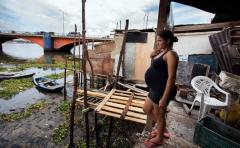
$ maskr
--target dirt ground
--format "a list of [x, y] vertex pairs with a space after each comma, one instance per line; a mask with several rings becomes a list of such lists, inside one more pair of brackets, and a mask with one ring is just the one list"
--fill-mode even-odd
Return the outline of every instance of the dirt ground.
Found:
[[[32, 115], [26, 118], [22, 119], [18, 121], [10, 122], [2, 121], [0, 118], [0, 148], [17, 148], [24, 147], [37, 148], [66, 147], [69, 142], [69, 136], [66, 137], [62, 144], [58, 144], [54, 143], [52, 137], [54, 129], [63, 124], [65, 120], [63, 115], [57, 109], [59, 102], [63, 100], [63, 96], [54, 94], [45, 99], [45, 104], [44, 108], [38, 111], [34, 111]], [[195, 125], [197, 117], [197, 111], [193, 111], [190, 117], [185, 113], [182, 107], [179, 103], [175, 102], [171, 102], [169, 106], [170, 110], [167, 117], [167, 124], [168, 128], [172, 135], [170, 139], [165, 141], [164, 147], [198, 147], [193, 144], [193, 137]], [[147, 133], [142, 133], [144, 126], [139, 124], [130, 122], [115, 120], [113, 129], [112, 134], [111, 143], [112, 147], [125, 147], [144, 148], [143, 141], [147, 138]], [[84, 142], [85, 130], [83, 117], [81, 123], [75, 126], [74, 136], [75, 144], [82, 140]], [[101, 147], [106, 147], [106, 139], [108, 131], [109, 123], [109, 118], [105, 118], [107, 119], [99, 126], [101, 127], [99, 136], [101, 141]], [[89, 120], [91, 140], [95, 140], [94, 117], [94, 113], [90, 111], [89, 116]], [[98, 116], [99, 121], [106, 119], [102, 116]]]
[[57, 96], [51, 96], [51, 100], [50, 98], [46, 99], [46, 103], [44, 108], [38, 111], [33, 113], [30, 117], [25, 118], [18, 121], [10, 122], [0, 121], [0, 148], [9, 147], [55, 147], [56, 145], [52, 142], [51, 138], [54, 128], [59, 126], [64, 120], [63, 116], [57, 111], [57, 106], [62, 99], [64, 99]]
[[[164, 141], [164, 145], [160, 147], [167, 148], [176, 148], [174, 147], [181, 148], [193, 148], [198, 147], [197, 145], [193, 144], [193, 138], [195, 126], [198, 116], [198, 112], [197, 110], [193, 110], [191, 116], [187, 115], [183, 109], [180, 103], [174, 102], [176, 101], [171, 101], [168, 107], [170, 110], [170, 111], [167, 115], [167, 127], [171, 135], [170, 139], [165, 139]], [[145, 148], [144, 144], [143, 144], [145, 139], [147, 139], [148, 132], [143, 132], [140, 137], [138, 142], [135, 144], [134, 148]]]
[[[64, 116], [57, 110], [59, 103], [63, 100], [63, 96], [56, 95], [52, 95], [45, 99], [45, 104], [44, 108], [37, 111], [34, 111], [32, 115], [26, 118], [17, 121], [11, 122], [7, 122], [0, 119], [0, 148], [23, 148], [27, 147], [32, 148], [49, 148], [53, 147], [62, 148], [67, 146], [69, 142], [69, 136], [67, 135], [62, 144], [57, 144], [53, 142], [53, 133], [54, 129], [65, 122]], [[124, 122], [114, 119], [111, 142], [112, 147], [133, 147], [134, 143], [136, 142], [138, 133], [143, 130], [144, 126], [135, 123], [129, 122], [124, 121]], [[101, 147], [106, 147], [106, 139], [109, 127], [109, 118], [104, 118], [104, 116], [98, 115], [98, 121], [102, 122], [99, 126], [99, 139], [101, 142]], [[83, 117], [78, 125], [77, 123], [74, 130], [74, 136], [75, 144], [80, 142], [84, 145], [79, 147], [84, 147], [85, 139], [85, 123]], [[90, 140], [95, 141], [94, 116], [94, 112], [89, 112]], [[79, 117], [79, 114], [75, 114], [75, 119]]]

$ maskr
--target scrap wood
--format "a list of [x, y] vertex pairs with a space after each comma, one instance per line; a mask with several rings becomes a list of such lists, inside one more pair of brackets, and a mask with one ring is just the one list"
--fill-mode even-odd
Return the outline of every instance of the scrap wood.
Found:
[[[125, 113], [125, 115], [124, 119], [144, 124], [146, 124], [146, 118], [147, 118], [142, 108], [144, 103], [144, 99], [142, 99], [147, 97], [144, 94], [131, 92], [121, 91], [123, 90], [117, 90], [113, 89], [109, 94], [107, 94], [99, 92], [87, 91], [87, 95], [89, 96], [88, 102], [91, 108], [95, 108], [95, 109], [98, 113], [114, 117], [121, 118]], [[98, 97], [100, 103], [95, 103], [94, 105], [94, 97]], [[77, 93], [83, 93], [83, 90], [79, 89]], [[77, 101], [82, 101], [80, 97]], [[93, 97], [93, 99], [90, 98]]]
[[[147, 116], [146, 115], [143, 111], [142, 106], [143, 108], [144, 101], [141, 97], [145, 95], [142, 94], [140, 93], [128, 92], [120, 90], [113, 89], [109, 94], [105, 95], [104, 99], [103, 100], [97, 107], [95, 110], [98, 113], [109, 116], [115, 117], [121, 119], [128, 120], [136, 122], [145, 124]], [[91, 93], [94, 95], [96, 95], [96, 91], [95, 93]], [[140, 97], [140, 98], [136, 98], [136, 96], [139, 97]]]
[[[102, 99], [98, 97], [97, 98], [95, 97], [88, 97], [87, 100], [87, 102], [90, 108], [95, 109], [100, 103], [101, 101], [102, 103]], [[84, 106], [84, 102], [83, 97], [78, 98], [76, 99], [77, 103], [78, 103], [83, 106]]]
[[188, 107], [185, 103], [181, 104], [183, 105], [183, 108], [185, 112], [189, 115], [191, 115], [190, 109]]
[[100, 110], [103, 105], [104, 107], [105, 102], [106, 104], [107, 102], [110, 98], [113, 93], [114, 93], [116, 89], [112, 89], [111, 91], [104, 99], [97, 107], [95, 110], [98, 111]]
[[132, 102], [132, 100], [134, 96], [134, 94], [132, 93], [128, 101], [127, 102], [127, 103], [122, 113], [120, 118], [123, 119], [125, 118], [125, 116], [129, 109], [129, 107]]
[[[112, 95], [112, 99], [115, 99], [113, 98], [123, 100], [128, 100], [128, 99], [131, 94], [131, 92], [123, 91], [119, 90], [115, 90], [117, 91]], [[87, 94], [89, 96], [96, 97], [105, 98], [107, 94], [102, 92], [89, 91], [88, 89]], [[134, 94], [134, 98], [137, 99], [139, 99], [139, 101], [135, 100], [134, 102], [139, 102], [137, 103], [144, 101], [146, 99], [146, 95], [139, 93], [132, 93]], [[82, 89], [78, 89], [77, 93], [78, 92], [80, 94], [84, 93], [83, 92], [83, 90]]]
[[118, 82], [116, 83], [124, 87], [132, 90], [139, 93], [145, 94], [149, 93], [148, 92], [135, 87], [130, 85], [121, 83], [122, 82]]

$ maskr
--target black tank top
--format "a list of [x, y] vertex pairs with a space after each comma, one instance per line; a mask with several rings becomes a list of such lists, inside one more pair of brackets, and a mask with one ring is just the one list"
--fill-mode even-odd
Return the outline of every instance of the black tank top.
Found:
[[[153, 101], [158, 104], [158, 103], [162, 96], [165, 90], [166, 85], [168, 77], [168, 70], [167, 63], [163, 60], [163, 56], [169, 51], [167, 51], [164, 53], [159, 57], [153, 60], [150, 66], [147, 70], [145, 74], [145, 81], [148, 86], [150, 89], [149, 94], [149, 98]], [[174, 92], [171, 92], [170, 97], [174, 96], [174, 97], [176, 89], [174, 86]]]

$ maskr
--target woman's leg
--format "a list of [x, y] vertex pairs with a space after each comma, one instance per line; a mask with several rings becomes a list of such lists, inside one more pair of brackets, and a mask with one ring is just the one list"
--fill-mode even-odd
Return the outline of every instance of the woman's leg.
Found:
[[165, 114], [166, 108], [161, 108], [157, 105], [159, 104], [153, 104], [154, 109], [153, 110], [155, 118], [156, 116], [157, 122], [157, 128], [158, 132], [157, 136], [151, 139], [150, 141], [153, 142], [162, 142], [163, 140], [163, 134], [166, 127], [166, 123]]
[[153, 111], [154, 107], [153, 108], [153, 103], [147, 96], [147, 100], [146, 98], [144, 105], [143, 106], [143, 111], [155, 122], [157, 122], [157, 120], [155, 116], [154, 115]]

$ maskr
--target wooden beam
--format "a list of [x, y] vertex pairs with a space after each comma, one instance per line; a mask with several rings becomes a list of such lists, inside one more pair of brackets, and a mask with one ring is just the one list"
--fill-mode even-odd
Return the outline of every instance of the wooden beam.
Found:
[[95, 110], [98, 111], [102, 110], [101, 109], [107, 102], [115, 91], [117, 89], [112, 89], [111, 91], [104, 99], [98, 106]]
[[231, 22], [218, 23], [210, 24], [206, 24], [192, 25], [180, 26], [176, 26], [174, 29], [174, 33], [188, 32], [195, 31], [204, 31], [204, 30], [208, 31], [208, 30], [210, 31], [219, 30], [219, 31], [226, 27], [240, 26], [238, 25], [240, 25], [240, 21], [233, 21]]
[[[128, 84], [124, 84], [120, 82], [118, 82], [118, 84], [126, 88], [130, 89], [139, 93], [146, 94], [147, 94], [147, 92], [143, 90], [137, 88], [129, 85]], [[131, 92], [128, 93], [131, 94]], [[125, 90], [125, 92], [126, 92], [126, 91]]]
[[125, 51], [124, 53], [126, 44], [127, 37], [127, 33], [129, 22], [128, 18], [126, 21], [125, 30], [123, 38], [123, 40], [120, 53], [117, 67], [116, 79], [114, 84], [114, 88], [116, 88], [117, 83], [119, 79], [119, 75], [120, 67], [122, 63], [123, 58]]
[[170, 0], [159, 0], [159, 10], [158, 15], [157, 30], [157, 34], [166, 27], [167, 27], [167, 17], [169, 16], [170, 6]]

